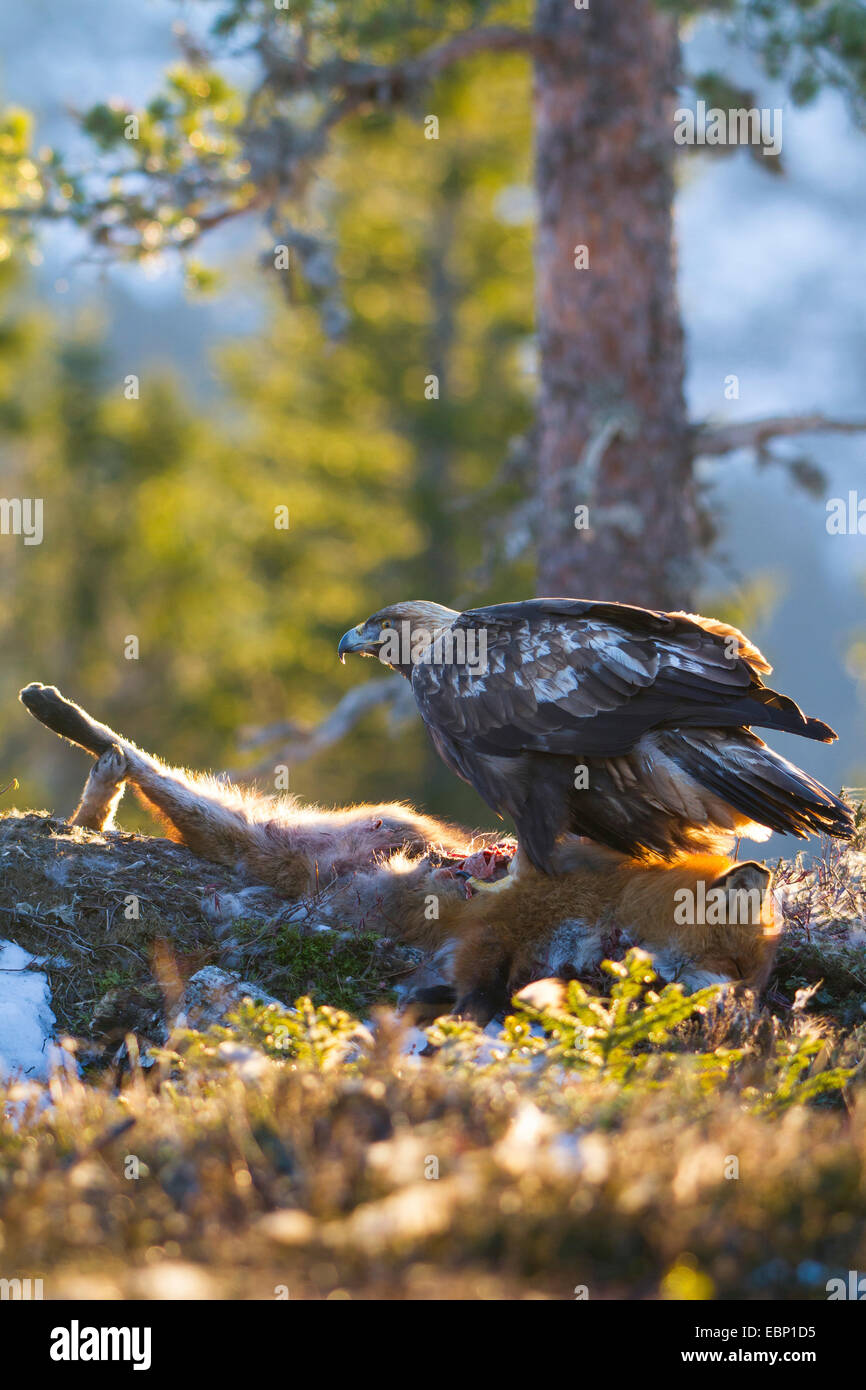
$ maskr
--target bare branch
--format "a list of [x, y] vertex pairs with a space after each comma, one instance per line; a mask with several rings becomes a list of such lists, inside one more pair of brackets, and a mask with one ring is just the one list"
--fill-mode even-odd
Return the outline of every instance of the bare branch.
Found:
[[266, 34], [257, 46], [266, 72], [266, 84], [276, 89], [295, 90], [313, 86], [340, 90], [344, 96], [339, 108], [343, 114], [365, 102], [396, 102], [418, 85], [430, 81], [455, 63], [482, 52], [530, 51], [536, 40], [529, 30], [506, 26], [487, 26], [468, 30], [428, 49], [417, 57], [393, 64], [378, 64], [338, 59], [313, 67], [297, 55], [283, 53]]
[[232, 781], [243, 782], [265, 772], [271, 772], [276, 763], [292, 766], [308, 760], [345, 737], [373, 708], [401, 703], [399, 697], [408, 691], [403, 682], [391, 677], [383, 680], [368, 682], [349, 691], [320, 724], [304, 729], [294, 722], [287, 721], [245, 733], [240, 745], [247, 747], [259, 746], [274, 739], [288, 737], [288, 741], [252, 767], [230, 771], [225, 775]]
[[764, 452], [769, 441], [776, 438], [792, 437], [805, 434], [830, 433], [854, 434], [866, 431], [866, 420], [845, 421], [831, 418], [819, 413], [807, 415], [770, 417], [718, 426], [696, 425], [692, 427], [695, 456], [720, 456], [740, 449], [749, 448]]
[[527, 30], [506, 26], [489, 26], [467, 31], [430, 49], [414, 65], [414, 73], [423, 80], [434, 77], [456, 62], [481, 52], [529, 51], [535, 46], [536, 38]]

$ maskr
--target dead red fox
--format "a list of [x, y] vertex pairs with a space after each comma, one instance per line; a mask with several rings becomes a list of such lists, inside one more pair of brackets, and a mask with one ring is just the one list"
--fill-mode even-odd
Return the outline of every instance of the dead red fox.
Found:
[[97, 758], [71, 822], [95, 829], [110, 827], [127, 781], [166, 824], [169, 835], [205, 859], [241, 868], [260, 882], [271, 884], [287, 897], [296, 898], [316, 891], [333, 879], [399, 849], [421, 852], [437, 842], [450, 851], [465, 849], [467, 833], [397, 803], [324, 810], [302, 805], [295, 797], [251, 793], [207, 775], [197, 775], [165, 765], [90, 716], [54, 688], [32, 683], [20, 692], [21, 702], [40, 722]]
[[[691, 855], [674, 864], [638, 862], [608, 848], [563, 839], [554, 852], [555, 875], [548, 876], [513, 858], [506, 876], [492, 883], [466, 876], [466, 867], [411, 862], [398, 855], [372, 872], [360, 872], [338, 888], [327, 909], [338, 919], [362, 919], [433, 954], [447, 987], [417, 994], [434, 1006], [454, 1002], [457, 1012], [485, 1023], [504, 1008], [513, 995], [530, 982], [547, 977], [572, 978], [583, 975], [631, 943], [651, 952], [657, 972], [665, 981], [680, 980], [689, 991], [714, 983], [740, 982], [757, 991], [764, 987], [775, 955], [777, 931], [770, 870], [755, 862], [736, 863], [721, 855]], [[486, 853], [481, 850], [463, 862], [470, 868]]]
[[615, 851], [567, 837], [555, 849], [554, 876], [540, 874], [510, 847], [505, 853], [450, 825], [394, 804], [325, 811], [301, 806], [295, 799], [266, 797], [164, 766], [48, 687], [33, 684], [21, 692], [22, 702], [39, 721], [97, 757], [72, 822], [100, 830], [110, 825], [127, 780], [167, 822], [170, 833], [197, 855], [235, 867], [293, 899], [320, 893], [315, 911], [345, 924], [372, 927], [433, 954], [445, 985], [417, 993], [417, 1003], [443, 1013], [452, 1003], [460, 1013], [484, 1023], [506, 1006], [511, 995], [534, 979], [583, 975], [623, 943], [649, 949], [663, 979], [680, 979], [690, 990], [712, 982], [737, 981], [761, 989], [771, 968], [776, 941], [769, 870], [753, 861], [737, 864], [719, 855], [692, 855], [673, 863], [640, 863]]

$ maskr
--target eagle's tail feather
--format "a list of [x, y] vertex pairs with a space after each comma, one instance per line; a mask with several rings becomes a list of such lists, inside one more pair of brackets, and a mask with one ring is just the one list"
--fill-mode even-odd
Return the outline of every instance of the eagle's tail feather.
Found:
[[754, 735], [741, 734], [736, 740], [727, 739], [720, 743], [681, 733], [669, 751], [683, 770], [733, 808], [774, 831], [804, 838], [811, 833], [821, 833], [848, 839], [854, 832], [853, 814], [849, 807], [814, 778], [770, 749]]
[[[847, 805], [815, 779], [779, 755], [748, 731], [680, 729], [655, 734], [628, 759], [588, 760], [588, 781], [582, 789], [575, 787], [573, 760], [548, 756], [529, 782], [530, 791], [515, 817], [519, 839], [536, 868], [551, 874], [553, 845], [563, 831], [585, 836], [634, 858], [671, 860], [695, 851], [726, 851], [735, 835], [764, 839], [771, 831], [806, 838], [811, 832], [849, 839], [854, 831], [853, 813]], [[555, 819], [556, 808], [566, 807], [563, 822]]]

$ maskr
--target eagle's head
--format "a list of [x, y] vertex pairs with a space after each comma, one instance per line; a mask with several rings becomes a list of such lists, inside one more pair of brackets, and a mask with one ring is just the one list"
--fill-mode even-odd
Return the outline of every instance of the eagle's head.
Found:
[[342, 662], [347, 652], [376, 657], [385, 664], [408, 675], [419, 656], [440, 634], [447, 630], [459, 615], [457, 611], [435, 603], [421, 600], [410, 600], [383, 608], [362, 623], [346, 632], [340, 640], [338, 654]]

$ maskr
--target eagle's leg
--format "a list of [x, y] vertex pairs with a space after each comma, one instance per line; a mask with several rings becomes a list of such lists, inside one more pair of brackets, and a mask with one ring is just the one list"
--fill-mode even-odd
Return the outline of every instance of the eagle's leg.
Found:
[[125, 755], [118, 745], [114, 744], [95, 761], [88, 777], [78, 806], [71, 819], [71, 824], [78, 825], [94, 830], [112, 829], [116, 811], [125, 789], [128, 766]]

